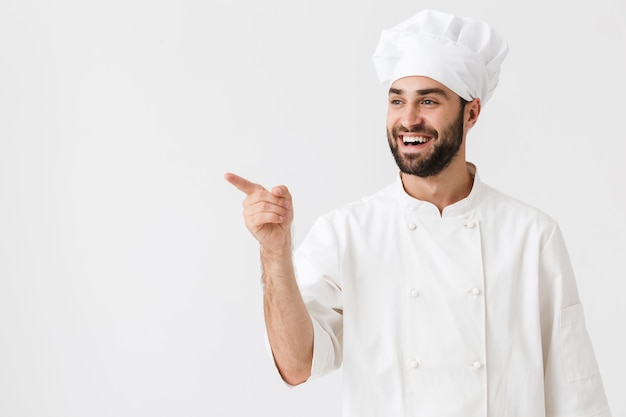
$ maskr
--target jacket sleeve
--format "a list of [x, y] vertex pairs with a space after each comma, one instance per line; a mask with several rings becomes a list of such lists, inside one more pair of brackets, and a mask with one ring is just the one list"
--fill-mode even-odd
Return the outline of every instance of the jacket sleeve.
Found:
[[321, 376], [340, 367], [342, 362], [343, 328], [343, 305], [342, 288], [340, 280], [339, 245], [336, 233], [330, 220], [326, 216], [317, 220], [294, 255], [294, 262], [296, 275], [303, 298], [313, 322], [314, 334], [314, 349], [311, 379]]
[[545, 404], [547, 417], [611, 417], [593, 347], [586, 328], [582, 306], [579, 297], [575, 278], [569, 257], [560, 229], [556, 223], [540, 255], [539, 282], [544, 373]]

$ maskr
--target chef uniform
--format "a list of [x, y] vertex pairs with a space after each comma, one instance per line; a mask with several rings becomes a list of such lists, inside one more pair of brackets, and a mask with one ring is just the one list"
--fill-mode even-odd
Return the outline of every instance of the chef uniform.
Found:
[[[373, 195], [336, 210], [318, 219], [294, 255], [296, 276], [314, 327], [314, 353], [311, 379], [343, 366], [345, 417], [607, 417], [611, 416], [586, 326], [572, 269], [559, 227], [551, 217], [482, 183], [473, 164], [466, 165], [474, 180], [470, 195], [440, 211], [434, 204], [408, 196], [400, 179]], [[403, 76], [424, 75], [442, 83], [468, 101], [479, 97], [484, 106], [497, 84], [500, 66], [508, 49], [501, 36], [483, 22], [427, 10], [383, 33], [374, 57], [379, 77], [385, 87]]]
[[312, 379], [343, 365], [344, 393], [344, 417], [420, 416], [435, 417], [606, 417], [610, 415], [596, 361], [586, 328], [575, 280], [561, 233], [555, 221], [541, 212], [495, 190], [481, 182], [473, 165], [467, 165], [475, 180], [470, 195], [440, 212], [436, 206], [406, 195], [399, 177], [396, 182], [370, 197], [334, 211], [318, 219], [294, 255], [297, 275], [303, 296], [314, 323], [314, 352]]

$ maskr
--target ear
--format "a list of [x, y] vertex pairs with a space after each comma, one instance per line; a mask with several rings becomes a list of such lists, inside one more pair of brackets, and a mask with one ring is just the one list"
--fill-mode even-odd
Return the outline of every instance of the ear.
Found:
[[469, 102], [465, 106], [465, 127], [469, 128], [473, 127], [476, 123], [478, 119], [481, 109], [481, 102], [479, 98], [476, 98]]

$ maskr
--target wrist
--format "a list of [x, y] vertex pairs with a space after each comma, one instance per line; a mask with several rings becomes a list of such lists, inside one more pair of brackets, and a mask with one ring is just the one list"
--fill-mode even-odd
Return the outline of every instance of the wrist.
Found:
[[291, 241], [289, 238], [283, 245], [276, 247], [271, 247], [266, 245], [260, 244], [260, 250], [262, 258], [267, 258], [271, 259], [287, 257], [291, 257], [292, 253]]

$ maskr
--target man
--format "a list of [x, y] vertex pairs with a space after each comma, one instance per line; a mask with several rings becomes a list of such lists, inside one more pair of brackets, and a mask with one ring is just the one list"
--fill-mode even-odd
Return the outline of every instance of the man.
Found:
[[500, 35], [483, 22], [427, 10], [383, 33], [373, 59], [381, 81], [389, 90], [386, 137], [401, 173], [394, 183], [375, 194], [320, 217], [292, 258], [290, 230], [293, 218], [292, 198], [284, 185], [269, 190], [230, 173], [225, 178], [244, 193], [244, 223], [260, 243], [263, 269], [265, 313], [268, 337], [277, 368], [286, 382], [295, 385], [344, 366], [344, 416], [380, 416], [607, 417], [610, 413], [579, 300], [574, 276], [559, 228], [552, 218], [485, 185], [465, 157], [466, 137], [497, 85], [501, 64], [509, 49]]

